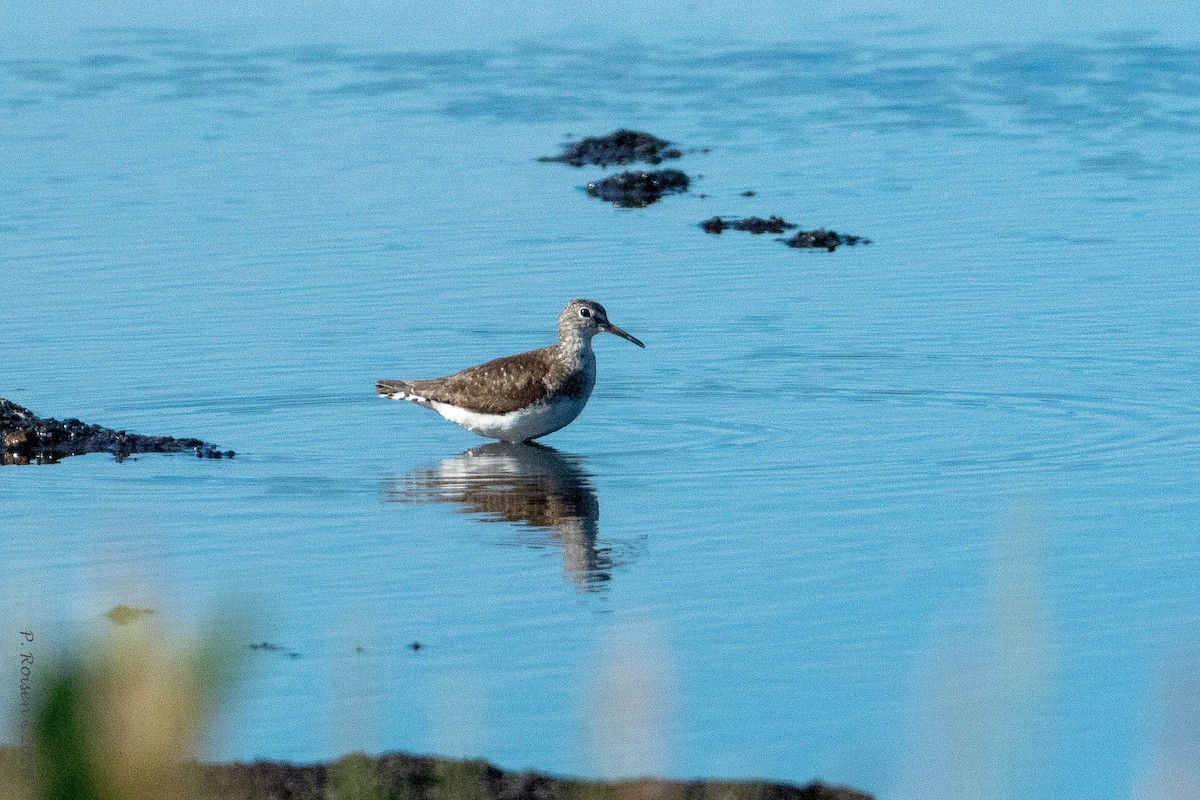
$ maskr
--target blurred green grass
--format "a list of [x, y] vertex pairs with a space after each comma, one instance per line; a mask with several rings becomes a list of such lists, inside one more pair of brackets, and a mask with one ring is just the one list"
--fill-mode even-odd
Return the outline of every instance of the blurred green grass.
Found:
[[[240, 659], [226, 642], [237, 641], [240, 627], [227, 621], [187, 644], [167, 638], [149, 614], [112, 628], [104, 637], [79, 644], [74, 650], [38, 661], [31, 714], [33, 731], [28, 751], [0, 746], [0, 800], [870, 800], [869, 796], [852, 790], [813, 784], [802, 787], [757, 782], [669, 781], [654, 779], [603, 781], [564, 779], [533, 772], [505, 772], [484, 761], [392, 754], [374, 757], [355, 752], [327, 765], [294, 765], [277, 762], [202, 764], [194, 759], [202, 733], [235, 681]], [[646, 701], [646, 691], [633, 691], [623, 684], [633, 700]], [[24, 769], [31, 754], [34, 770]]]

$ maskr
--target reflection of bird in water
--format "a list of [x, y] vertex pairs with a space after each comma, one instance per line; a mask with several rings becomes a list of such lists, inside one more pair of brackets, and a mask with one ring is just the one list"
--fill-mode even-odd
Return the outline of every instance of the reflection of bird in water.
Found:
[[611, 570], [617, 565], [612, 547], [598, 543], [599, 504], [589, 474], [583, 470], [581, 457], [562, 453], [543, 445], [494, 443], [468, 450], [433, 467], [419, 469], [387, 488], [387, 499], [398, 503], [446, 502], [460, 504], [460, 512], [475, 515], [483, 522], [506, 522], [535, 529], [546, 534], [533, 544], [539, 546], [548, 541], [562, 544], [565, 574], [581, 591], [595, 591], [611, 578]]

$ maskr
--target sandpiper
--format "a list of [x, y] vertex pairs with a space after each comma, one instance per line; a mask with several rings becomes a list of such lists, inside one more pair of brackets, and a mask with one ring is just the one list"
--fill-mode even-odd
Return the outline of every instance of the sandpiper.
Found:
[[579, 416], [590, 396], [596, 380], [596, 363], [591, 341], [597, 333], [613, 333], [641, 347], [645, 346], [641, 341], [608, 321], [604, 307], [590, 299], [572, 300], [559, 317], [559, 344], [498, 359], [440, 378], [425, 380], [379, 380], [376, 386], [378, 395], [392, 399], [408, 400], [435, 411], [448, 420], [478, 435], [507, 442], [531, 441], [563, 428]]

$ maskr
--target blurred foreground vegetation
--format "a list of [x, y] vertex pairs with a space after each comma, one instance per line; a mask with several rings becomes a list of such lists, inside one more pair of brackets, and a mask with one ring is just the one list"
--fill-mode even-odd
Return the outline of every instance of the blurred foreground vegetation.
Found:
[[152, 625], [121, 625], [109, 639], [37, 664], [33, 701], [24, 715], [26, 748], [0, 747], [0, 800], [870, 800], [866, 794], [817, 784], [802, 787], [752, 782], [663, 781], [650, 779], [607, 782], [562, 779], [533, 772], [505, 772], [487, 763], [395, 754], [373, 758], [355, 753], [330, 764], [300, 766], [275, 762], [244, 764], [199, 764], [194, 757], [206, 720], [211, 719], [236, 673], [236, 654], [211, 636], [187, 647], [167, 642]]

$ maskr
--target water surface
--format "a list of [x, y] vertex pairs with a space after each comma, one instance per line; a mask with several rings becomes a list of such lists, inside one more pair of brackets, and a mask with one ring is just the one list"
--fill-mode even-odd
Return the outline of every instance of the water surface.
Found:
[[[1058, 43], [946, 43], [900, 31], [860, 41], [648, 44], [586, 35], [462, 49], [394, 49], [124, 28], [87, 32], [71, 50], [0, 61], [0, 237], [6, 313], [0, 319], [1, 394], [38, 412], [147, 433], [198, 437], [239, 451], [233, 462], [149, 455], [120, 464], [100, 454], [0, 472], [0, 604], [12, 630], [33, 625], [48, 644], [103, 625], [113, 605], [152, 606], [163, 624], [197, 624], [231, 601], [250, 611], [246, 643], [271, 641], [300, 656], [247, 650], [248, 673], [210, 739], [206, 758], [318, 760], [355, 748], [481, 755], [508, 767], [603, 775], [635, 772], [847, 782], [883, 796], [1143, 796], [1195, 766], [1193, 689], [1200, 613], [1198, 239], [1200, 47], [1131, 35]], [[599, 384], [582, 418], [534, 451], [487, 445], [423, 410], [373, 397], [375, 378], [433, 376], [551, 341], [558, 311], [573, 297], [594, 297], [648, 349], [598, 338]], [[536, 163], [568, 137], [639, 127], [681, 144], [693, 190], [638, 211], [589, 200], [580, 187], [605, 171]], [[705, 217], [772, 214], [873, 239], [835, 253], [792, 251], [770, 237], [700, 232]], [[608, 748], [628, 686], [653, 689], [652, 759], [618, 758]], [[608, 681], [614, 652], [654, 653], [655, 670]]]

